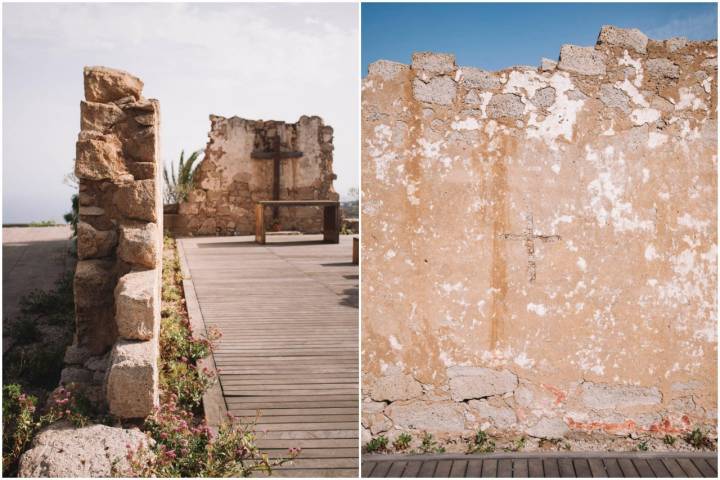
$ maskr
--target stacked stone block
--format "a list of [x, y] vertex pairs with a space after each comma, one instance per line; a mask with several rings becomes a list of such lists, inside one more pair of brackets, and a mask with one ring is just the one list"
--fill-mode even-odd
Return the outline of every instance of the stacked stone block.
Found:
[[[297, 123], [291, 124], [279, 121], [256, 121], [235, 117], [228, 118], [210, 115], [211, 129], [203, 160], [198, 167], [195, 176], [195, 187], [179, 205], [177, 214], [166, 214], [167, 227], [176, 233], [186, 235], [247, 235], [255, 232], [255, 205], [258, 200], [272, 200], [273, 172], [273, 160], [251, 158], [252, 151], [273, 151], [275, 141], [279, 136], [281, 151], [301, 151], [302, 157], [281, 160], [280, 188], [280, 200], [338, 200], [338, 195], [333, 189], [333, 128], [323, 124], [321, 117], [301, 117]], [[322, 231], [322, 211], [314, 207], [280, 208], [278, 223], [274, 226], [272, 215], [266, 215], [267, 229], [298, 230], [308, 234]]]
[[81, 102], [81, 129], [76, 146], [75, 172], [79, 182], [78, 264], [75, 276], [76, 331], [73, 344], [66, 353], [62, 382], [81, 383], [97, 394], [95, 399], [113, 414], [123, 418], [141, 418], [147, 416], [158, 401], [158, 341], [159, 337], [162, 239], [162, 209], [159, 154], [159, 102], [142, 97], [143, 82], [126, 72], [100, 67], [87, 67], [84, 71], [85, 100]]

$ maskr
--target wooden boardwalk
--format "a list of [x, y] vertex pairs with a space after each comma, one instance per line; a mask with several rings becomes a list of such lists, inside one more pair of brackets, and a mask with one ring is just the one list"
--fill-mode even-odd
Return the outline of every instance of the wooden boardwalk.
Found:
[[401, 456], [363, 455], [362, 477], [380, 478], [415, 477], [610, 477], [649, 477], [653, 478], [684, 477], [700, 477], [717, 478], [717, 453], [644, 453], [636, 452], [620, 453], [616, 452], [594, 453], [562, 453], [552, 454], [530, 453], [471, 455], [409, 455]]
[[[301, 447], [302, 453], [291, 465], [274, 471], [273, 476], [333, 477], [358, 475], [358, 408], [359, 388], [358, 365], [358, 267], [351, 264], [352, 240], [351, 236], [342, 236], [339, 244], [318, 243], [321, 235], [269, 236], [267, 245], [257, 245], [251, 237], [198, 237], [179, 240], [202, 318], [206, 326], [217, 326], [223, 333], [223, 338], [213, 357], [218, 369], [223, 405], [228, 412], [237, 416], [254, 418], [257, 411], [261, 413], [257, 426], [260, 447], [272, 457], [285, 455], [289, 447]], [[192, 295], [186, 294], [192, 317]]]

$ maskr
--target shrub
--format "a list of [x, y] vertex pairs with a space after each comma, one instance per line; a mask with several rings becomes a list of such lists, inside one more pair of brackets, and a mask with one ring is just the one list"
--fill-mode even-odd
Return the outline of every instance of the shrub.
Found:
[[677, 439], [673, 436], [668, 434], [666, 434], [663, 440], [664, 444], [669, 445], [667, 446], [672, 446], [675, 444], [676, 440]]
[[26, 345], [34, 343], [40, 339], [41, 333], [37, 325], [36, 319], [24, 316], [15, 322], [11, 331], [11, 335], [18, 345]]

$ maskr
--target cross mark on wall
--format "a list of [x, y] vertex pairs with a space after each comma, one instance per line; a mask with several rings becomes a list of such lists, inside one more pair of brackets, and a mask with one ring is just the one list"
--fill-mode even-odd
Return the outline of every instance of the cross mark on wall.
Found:
[[[273, 148], [269, 151], [253, 150], [250, 158], [262, 160], [273, 160], [273, 175], [272, 196], [272, 200], [280, 200], [280, 183], [281, 159], [298, 158], [302, 156], [304, 152], [296, 151], [281, 151], [281, 145], [279, 135], [273, 138]], [[278, 207], [273, 207], [273, 220], [278, 220]]]
[[535, 233], [534, 228], [533, 213], [526, 213], [526, 226], [524, 234], [518, 234], [506, 233], [500, 234], [500, 237], [506, 240], [524, 240], [528, 256], [528, 265], [527, 267], [529, 282], [534, 282], [536, 278], [535, 240], [539, 240], [545, 243], [550, 243], [558, 241], [562, 238], [558, 235], [539, 235]]

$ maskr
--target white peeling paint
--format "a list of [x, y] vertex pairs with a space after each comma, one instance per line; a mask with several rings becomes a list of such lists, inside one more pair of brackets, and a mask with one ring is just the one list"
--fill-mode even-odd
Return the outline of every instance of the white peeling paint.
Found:
[[584, 258], [583, 257], [579, 257], [576, 263], [578, 267], [581, 271], [585, 272], [587, 267], [587, 264]]
[[544, 304], [527, 303], [527, 311], [530, 312], [534, 313], [539, 316], [545, 316], [547, 310]]
[[389, 335], [388, 339], [390, 344], [391, 348], [395, 350], [402, 350], [402, 346], [399, 342], [394, 335]]
[[648, 139], [648, 148], [656, 148], [665, 144], [668, 140], [668, 136], [664, 134], [656, 132], [650, 132]]
[[650, 108], [640, 108], [632, 111], [630, 117], [634, 125], [638, 126], [657, 121], [661, 116], [660, 111]]

